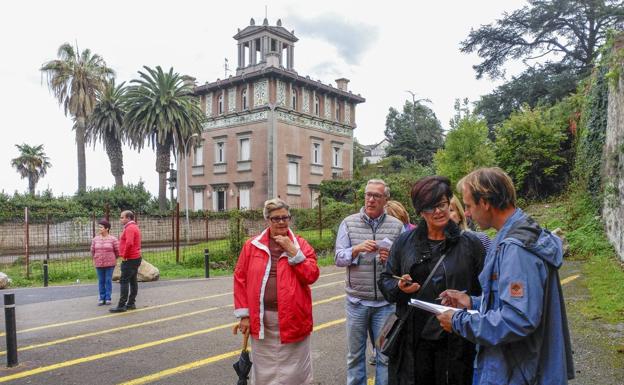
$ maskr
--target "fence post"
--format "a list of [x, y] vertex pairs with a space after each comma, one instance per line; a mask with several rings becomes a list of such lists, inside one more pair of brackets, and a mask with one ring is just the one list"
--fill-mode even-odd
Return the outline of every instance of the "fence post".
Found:
[[43, 262], [43, 279], [44, 287], [48, 287], [49, 277], [49, 267], [50, 245], [50, 217], [48, 212], [46, 219], [46, 257], [44, 261]]
[[107, 203], [106, 202], [105, 209], [105, 213], [104, 218], [105, 216], [106, 221], [110, 221], [110, 205]]
[[176, 239], [175, 243], [176, 253], [176, 263], [179, 264], [180, 262], [180, 252], [179, 248], [180, 244], [180, 211], [179, 202], [177, 202], [176, 205]]
[[205, 239], [207, 243], [209, 240], [209, 225], [208, 212], [206, 211], [204, 211], [205, 221]]
[[323, 240], [322, 239], [323, 228], [322, 223], [322, 207], [321, 193], [319, 193], [318, 200], [318, 213], [319, 233], [319, 239]]
[[175, 213], [175, 208], [172, 208], [171, 217], [171, 223], [172, 235], [171, 233], [172, 239], [171, 237], [172, 243], [172, 250], [175, 250], [175, 222], [176, 218]]
[[96, 234], [96, 220], [95, 213], [96, 212], [92, 211], [92, 238], [94, 238]]
[[28, 207], [24, 207], [25, 223], [25, 253], [26, 275], [26, 279], [30, 279], [30, 274], [29, 253], [29, 212]]
[[209, 278], [210, 277], [209, 270], [209, 249], [204, 249], [204, 254], [205, 272], [205, 278]]
[[7, 367], [13, 367], [18, 365], [17, 346], [16, 328], [15, 309], [15, 302], [14, 293], [4, 294], [5, 321], [7, 356]]

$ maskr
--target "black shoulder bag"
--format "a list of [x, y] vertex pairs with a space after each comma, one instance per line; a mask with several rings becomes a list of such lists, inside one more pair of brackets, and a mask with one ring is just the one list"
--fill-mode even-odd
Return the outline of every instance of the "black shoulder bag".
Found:
[[[412, 306], [408, 306], [408, 310], [400, 317], [393, 313], [389, 315], [381, 329], [380, 334], [376, 342], [377, 349], [383, 354], [389, 357], [391, 356], [395, 356], [398, 351], [400, 344], [400, 338], [405, 324], [412, 313], [414, 308]], [[423, 290], [429, 283], [432, 277], [446, 256], [446, 252], [440, 258], [421, 287], [416, 297], [418, 299]]]

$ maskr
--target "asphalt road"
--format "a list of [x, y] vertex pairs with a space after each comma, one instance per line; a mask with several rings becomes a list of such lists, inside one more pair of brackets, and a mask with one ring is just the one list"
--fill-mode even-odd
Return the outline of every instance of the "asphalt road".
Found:
[[[93, 285], [79, 285], [62, 287], [15, 289], [19, 355], [19, 367], [0, 369], [0, 383], [61, 385], [138, 384], [236, 384], [236, 376], [232, 367], [240, 352], [241, 337], [232, 335], [231, 329], [234, 322], [231, 291], [232, 277], [171, 281], [140, 284], [137, 310], [119, 314], [110, 314], [107, 307], [97, 307], [97, 288]], [[313, 286], [314, 317], [315, 331], [312, 338], [312, 349], [315, 384], [344, 384], [346, 376], [343, 269], [329, 267], [322, 269], [321, 276]], [[6, 360], [4, 332], [0, 338], [0, 360]], [[113, 301], [118, 298], [118, 285], [114, 285]], [[375, 368], [369, 366], [370, 376]]]
[[[15, 292], [20, 366], [6, 369], [4, 322], [0, 327], [0, 384], [90, 385], [111, 384], [135, 385], [142, 384], [180, 385], [200, 384], [223, 385], [236, 384], [236, 376], [232, 367], [240, 352], [241, 337], [232, 335], [231, 329], [236, 320], [232, 315], [232, 277], [139, 283], [138, 310], [112, 315], [106, 307], [97, 306], [97, 288], [93, 285], [76, 285], [59, 287], [18, 289], [1, 293]], [[321, 269], [321, 278], [312, 286], [315, 331], [312, 337], [312, 350], [315, 385], [340, 385], [345, 383], [346, 346], [344, 312], [343, 268], [327, 267]], [[607, 343], [600, 345], [596, 341], [610, 337], [604, 330], [593, 336], [589, 331], [602, 330], [598, 323], [583, 327], [575, 317], [575, 302], [588, 300], [578, 262], [567, 262], [560, 273], [571, 315], [570, 324], [573, 340], [577, 378], [571, 384], [621, 384], [622, 374], [618, 372], [620, 366], [608, 364], [614, 355]], [[118, 299], [118, 285], [114, 284], [113, 300]], [[374, 374], [374, 367], [367, 365], [370, 380]]]

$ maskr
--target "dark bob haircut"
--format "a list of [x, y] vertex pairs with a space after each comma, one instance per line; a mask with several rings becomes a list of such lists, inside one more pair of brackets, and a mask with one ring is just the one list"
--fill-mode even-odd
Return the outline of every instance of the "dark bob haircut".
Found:
[[447, 177], [434, 175], [422, 178], [415, 182], [411, 190], [411, 195], [412, 203], [416, 213], [420, 215], [423, 209], [435, 206], [445, 196], [449, 201], [452, 197], [452, 191], [450, 185], [450, 181]]
[[111, 226], [109, 222], [105, 219], [101, 219], [98, 223], [98, 224], [103, 226], [105, 229], [110, 230]]

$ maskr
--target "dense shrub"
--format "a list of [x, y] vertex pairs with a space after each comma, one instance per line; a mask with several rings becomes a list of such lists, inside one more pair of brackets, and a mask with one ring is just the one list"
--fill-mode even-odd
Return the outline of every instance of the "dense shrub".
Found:
[[90, 189], [84, 192], [80, 192], [75, 196], [75, 200], [81, 205], [86, 208], [89, 212], [94, 211], [100, 212], [103, 208], [107, 206], [113, 211], [132, 210], [138, 212], [146, 212], [150, 205], [151, 195], [145, 188], [142, 181], [135, 185], [131, 184], [122, 187], [108, 188], [102, 188]]

